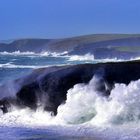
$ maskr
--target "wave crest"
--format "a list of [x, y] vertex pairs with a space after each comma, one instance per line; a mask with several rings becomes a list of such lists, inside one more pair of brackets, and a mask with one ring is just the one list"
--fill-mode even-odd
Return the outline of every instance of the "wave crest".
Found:
[[129, 84], [130, 85], [120, 84], [116, 84], [109, 97], [103, 97], [96, 89], [97, 84], [99, 79], [97, 78], [99, 77], [94, 76], [91, 81], [87, 84], [78, 84], [73, 87], [73, 88], [68, 90], [67, 96], [67, 100], [65, 104], [59, 106], [57, 116], [53, 116], [48, 112], [44, 112], [42, 108], [43, 107], [39, 107], [36, 112], [29, 110], [28, 108], [19, 110], [18, 109], [14, 109], [14, 110], [6, 114], [0, 116], [0, 123], [3, 124], [8, 124], [9, 122], [13, 124], [17, 124], [36, 125], [48, 125], [52, 124], [56, 125], [61, 124], [65, 125], [70, 124], [80, 124], [84, 123], [85, 124], [89, 124], [101, 126], [106, 125], [117, 125], [133, 123], [139, 123], [140, 119], [140, 112], [139, 108], [140, 100], [139, 101], [140, 95], [139, 93], [140, 89], [140, 80], [134, 81]]
[[24, 56], [29, 56], [27, 55], [31, 56], [29, 55], [33, 56], [31, 55], [36, 56], [49, 56], [56, 57], [65, 55], [69, 52], [65, 52], [59, 53], [53, 52], [43, 51], [39, 53], [31, 52], [30, 51], [22, 52], [18, 50], [18, 51], [13, 52], [9, 52], [5, 51], [4, 52], [0, 52], [0, 55], [10, 55], [21, 56], [19, 55]]
[[128, 85], [122, 84], [115, 84], [115, 86], [110, 95], [109, 98], [99, 96], [100, 94], [95, 89], [97, 80], [99, 80], [94, 77], [93, 78], [88, 85], [79, 84], [74, 86], [74, 88], [70, 89], [68, 92], [66, 104], [63, 105], [59, 107], [58, 112], [58, 116], [61, 116], [59, 117], [65, 121], [63, 122], [75, 124], [88, 122], [88, 123], [96, 125], [109, 124], [122, 124], [130, 122], [139, 122], [140, 118], [140, 112], [139, 108], [140, 100], [139, 101], [140, 95], [139, 93], [140, 89], [140, 80], [132, 82]]
[[95, 59], [94, 60], [94, 55], [92, 55], [88, 53], [89, 54], [81, 55], [75, 55], [69, 56], [69, 61], [94, 61]]

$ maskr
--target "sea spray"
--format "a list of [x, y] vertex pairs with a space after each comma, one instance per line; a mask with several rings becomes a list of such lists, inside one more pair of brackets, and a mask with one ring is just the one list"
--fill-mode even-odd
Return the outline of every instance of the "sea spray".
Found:
[[115, 86], [107, 100], [98, 100], [95, 102], [95, 106], [97, 113], [97, 115], [93, 118], [91, 122], [94, 124], [95, 123], [99, 124], [102, 123], [118, 124], [122, 124], [131, 122], [136, 122], [138, 123], [140, 119], [140, 111], [139, 107], [140, 103], [139, 97], [140, 99], [140, 80], [136, 80], [138, 81], [132, 81], [128, 86], [124, 84], [115, 84]]
[[85, 124], [89, 124], [98, 126], [111, 125], [119, 125], [133, 123], [139, 123], [140, 117], [140, 112], [139, 108], [140, 100], [139, 101], [140, 95], [140, 80], [134, 81], [132, 81], [129, 85], [121, 84], [115, 84], [114, 89], [113, 89], [108, 97], [103, 96], [101, 95], [103, 94], [96, 90], [98, 82], [100, 81], [100, 77], [96, 76], [94, 76], [91, 81], [87, 84], [77, 84], [72, 88], [68, 90], [67, 94], [67, 98], [66, 102], [58, 107], [58, 112], [57, 116], [52, 116], [51, 113], [44, 111], [42, 107], [40, 105], [39, 108], [34, 112], [27, 108], [21, 109], [14, 107], [13, 108], [9, 113], [4, 114], [0, 116], [0, 123], [4, 125], [14, 124], [31, 126], [34, 125], [40, 126], [45, 125], [68, 125]]
[[18, 91], [21, 87], [21, 85], [16, 82], [16, 83], [15, 85], [15, 81], [7, 81], [9, 82], [5, 82], [7, 83], [3, 85], [0, 85], [0, 100], [5, 98], [8, 97], [8, 98], [11, 97], [16, 97], [17, 90]]
[[140, 116], [140, 112], [139, 108], [140, 100], [139, 101], [140, 95], [140, 80], [131, 82], [129, 85], [121, 84], [115, 84], [115, 86], [110, 95], [108, 98], [100, 96], [100, 92], [99, 94], [95, 89], [96, 85], [96, 80], [97, 80], [94, 76], [93, 78], [88, 85], [78, 84], [68, 91], [66, 104], [63, 105], [58, 108], [58, 116], [62, 118], [66, 123], [70, 123], [74, 124], [88, 122], [91, 124], [96, 125], [107, 125], [114, 124], [118, 125], [131, 122], [139, 122]]

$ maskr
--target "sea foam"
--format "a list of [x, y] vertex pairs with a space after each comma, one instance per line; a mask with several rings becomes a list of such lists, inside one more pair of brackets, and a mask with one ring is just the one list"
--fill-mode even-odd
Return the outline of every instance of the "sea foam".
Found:
[[0, 122], [1, 124], [6, 123], [4, 124], [10, 123], [32, 125], [48, 125], [53, 124], [58, 125], [58, 124], [62, 125], [89, 124], [98, 126], [107, 125], [119, 125], [133, 123], [139, 123], [140, 117], [140, 112], [139, 108], [140, 100], [139, 101], [140, 95], [139, 93], [140, 89], [140, 80], [134, 81], [132, 81], [129, 85], [121, 84], [116, 84], [109, 97], [105, 97], [101, 96], [100, 92], [96, 92], [96, 85], [98, 82], [98, 77], [94, 76], [91, 81], [87, 84], [78, 84], [73, 87], [73, 88], [68, 90], [66, 103], [59, 106], [57, 116], [53, 116], [48, 112], [44, 112], [42, 108], [43, 107], [39, 107], [36, 112], [32, 111], [28, 108], [19, 110], [14, 108], [11, 112], [8, 113], [0, 116]]

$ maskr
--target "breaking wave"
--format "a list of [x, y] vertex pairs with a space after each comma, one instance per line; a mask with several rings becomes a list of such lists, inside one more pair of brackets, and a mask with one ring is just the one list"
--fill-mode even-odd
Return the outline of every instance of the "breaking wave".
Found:
[[139, 108], [140, 100], [139, 101], [140, 95], [140, 80], [131, 82], [128, 86], [124, 84], [115, 84], [115, 86], [110, 95], [109, 98], [103, 97], [99, 95], [102, 93], [99, 93], [95, 90], [97, 81], [98, 81], [98, 78], [94, 76], [92, 80], [90, 81], [88, 85], [78, 84], [68, 91], [66, 104], [62, 105], [58, 108], [58, 115], [64, 122], [72, 124], [76, 124], [88, 122], [91, 124], [95, 125], [112, 124], [122, 124], [130, 122], [139, 122], [140, 118], [140, 112]]
[[0, 55], [17, 55], [15, 56], [22, 55], [35, 55], [35, 53], [33, 52], [28, 52], [30, 51], [24, 52], [17, 51], [13, 52], [9, 52], [5, 51], [4, 52], [0, 52]]
[[17, 51], [13, 52], [9, 52], [3, 51], [5, 52], [0, 52], [0, 55], [9, 55], [22, 56], [37, 56], [35, 57], [40, 56], [45, 56], [43, 57], [47, 56], [46, 57], [50, 56], [53, 57], [57, 57], [62, 56], [67, 54], [69, 52], [64, 52], [60, 53], [52, 52], [42, 51], [41, 53], [37, 53], [28, 51], [24, 52]]
[[[101, 138], [98, 139], [109, 139], [109, 135], [111, 140], [115, 139], [126, 140], [139, 140], [140, 138], [139, 134], [140, 126], [139, 124], [140, 120], [140, 106], [139, 108], [140, 102], [140, 80], [134, 81], [127, 85], [123, 84], [118, 84], [116, 83], [109, 97], [103, 97], [101, 92], [96, 91], [96, 87], [98, 83], [99, 77], [94, 76], [91, 81], [87, 84], [78, 84], [73, 87], [67, 91], [67, 101], [63, 104], [59, 106], [57, 116], [52, 116], [51, 113], [44, 111], [42, 106], [39, 106], [37, 110], [33, 111], [28, 108], [20, 109], [13, 106], [8, 113], [4, 114], [0, 111], [0, 126], [2, 126], [2, 131], [4, 126], [19, 127], [17, 126], [24, 127], [30, 127], [34, 128], [39, 127], [39, 128], [43, 127], [48, 129], [44, 131], [48, 131], [49, 126], [50, 127], [50, 131], [54, 130], [57, 134], [59, 133], [65, 135], [75, 136], [79, 134], [86, 136], [94, 135]], [[43, 52], [39, 54], [32, 52], [23, 52], [18, 51], [11, 53], [5, 52], [1, 52], [0, 55], [11, 55], [33, 57], [65, 57], [68, 61], [72, 61], [99, 62], [104, 62], [129, 61], [115, 58], [111, 59], [110, 58], [104, 59], [95, 59], [94, 55], [88, 54], [81, 56], [76, 55], [72, 56], [68, 56], [67, 52], [61, 53], [62, 54], [55, 53]], [[39, 68], [45, 66], [25, 65], [17, 65], [11, 62], [3, 64], [0, 64], [0, 68]], [[129, 60], [139, 60], [140, 58], [136, 57]], [[12, 87], [8, 89], [12, 95]], [[7, 82], [7, 86], [8, 85], [12, 86], [12, 84]], [[127, 126], [124, 130], [123, 126]]]
[[75, 55], [69, 56], [69, 61], [94, 61], [95, 60], [94, 55], [88, 54], [84, 55]]
[[88, 54], [82, 55], [69, 55], [67, 51], [61, 53], [53, 52], [43, 51], [39, 53], [32, 52], [26, 51], [28, 52], [23, 52], [17, 51], [13, 52], [9, 52], [3, 51], [5, 52], [0, 52], [0, 55], [5, 55], [16, 56], [20, 56], [33, 57], [31, 58], [38, 57], [61, 57], [67, 59], [68, 62], [78, 61], [91, 62], [104, 62], [102, 63], [107, 62], [117, 62], [126, 61], [139, 60], [140, 58], [140, 57], [133, 57], [129, 59], [120, 59], [116, 57], [112, 58], [104, 58], [98, 59], [94, 57], [94, 54], [86, 53]]
[[60, 105], [58, 109], [58, 113], [56, 117], [52, 116], [50, 112], [44, 112], [41, 106], [38, 108], [36, 112], [32, 111], [28, 108], [24, 109], [20, 109], [20, 110], [14, 107], [11, 112], [7, 113], [3, 115], [1, 111], [0, 122], [0, 124], [15, 125], [13, 124], [26, 125], [35, 125], [39, 126], [56, 125], [66, 125], [85, 124], [83, 125], [89, 124], [95, 126], [114, 125], [118, 125], [136, 123], [138, 124], [140, 120], [140, 111], [139, 106], [140, 102], [139, 97], [140, 99], [140, 80], [134, 81], [132, 81], [129, 85], [121, 84], [116, 84], [109, 97], [104, 97], [100, 95], [103, 94], [95, 90], [98, 82], [98, 77], [94, 76], [91, 81], [87, 84], [78, 84], [73, 87], [73, 88], [68, 90], [67, 95], [67, 100], [65, 104]]
[[67, 55], [68, 59], [68, 61], [77, 61], [92, 62], [99, 63], [114, 62], [118, 62], [127, 61], [140, 60], [140, 57], [133, 57], [129, 59], [120, 59], [116, 57], [112, 58], [101, 58], [99, 59], [95, 58], [93, 54], [87, 53], [89, 54], [81, 55], [70, 55], [72, 56]]

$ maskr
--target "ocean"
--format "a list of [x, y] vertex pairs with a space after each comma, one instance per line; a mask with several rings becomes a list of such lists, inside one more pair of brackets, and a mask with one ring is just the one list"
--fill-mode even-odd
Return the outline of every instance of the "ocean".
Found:
[[[110, 99], [102, 98], [96, 94], [91, 93], [95, 92], [96, 77], [93, 77], [89, 83], [84, 85], [80, 84], [75, 85], [73, 88], [68, 90], [66, 103], [60, 106], [59, 107], [57, 116], [51, 116], [51, 114], [43, 111], [41, 107], [34, 111], [33, 111], [28, 108], [20, 109], [13, 107], [9, 113], [3, 114], [1, 110], [0, 115], [0, 140], [6, 139], [9, 140], [139, 140], [140, 138], [140, 133], [139, 135], [140, 127], [139, 123], [140, 117], [140, 110], [139, 106], [140, 102], [139, 98], [140, 96], [139, 92], [140, 90], [140, 80], [132, 81], [129, 85], [121, 84], [116, 83], [114, 88], [111, 92]], [[37, 54], [32, 52], [20, 52], [18, 51], [13, 53], [3, 52], [0, 53], [0, 85], [7, 84], [5, 85], [10, 85], [13, 80], [20, 78], [29, 74], [35, 69], [44, 67], [68, 65], [88, 63], [101, 63], [113, 61], [128, 61], [126, 60], [119, 60], [115, 58], [111, 59], [101, 59], [99, 60], [95, 59], [93, 55], [87, 54], [83, 56], [68, 56], [66, 51], [61, 54], [44, 52], [44, 53]]]

